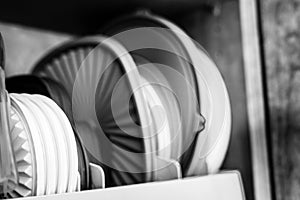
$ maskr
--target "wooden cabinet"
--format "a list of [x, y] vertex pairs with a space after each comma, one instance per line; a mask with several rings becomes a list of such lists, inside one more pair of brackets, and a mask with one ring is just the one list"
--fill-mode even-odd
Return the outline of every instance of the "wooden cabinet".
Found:
[[266, 95], [268, 104], [270, 129], [269, 136], [272, 151], [273, 171], [273, 175], [275, 183], [275, 193], [278, 200], [300, 199], [300, 175], [299, 171], [300, 165], [300, 133], [299, 135], [300, 121], [300, 66], [300, 2], [293, 0], [289, 1], [271, 0], [259, 1], [261, 21], [263, 53], [264, 57], [264, 68], [266, 76], [266, 87], [267, 91]]

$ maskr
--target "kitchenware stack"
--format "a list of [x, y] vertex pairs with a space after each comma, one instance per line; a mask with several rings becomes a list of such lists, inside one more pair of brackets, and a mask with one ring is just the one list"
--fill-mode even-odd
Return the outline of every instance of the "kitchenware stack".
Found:
[[[10, 170], [15, 169], [16, 178], [6, 181], [6, 197], [20, 197], [71, 192], [95, 188], [100, 188], [174, 179], [218, 173], [226, 154], [231, 134], [231, 111], [228, 93], [222, 77], [215, 64], [202, 47], [194, 41], [181, 29], [170, 21], [146, 11], [141, 11], [131, 15], [122, 17], [101, 28], [96, 35], [71, 40], [53, 49], [36, 63], [31, 74], [6, 78], [6, 88], [2, 77], [2, 94], [7, 107], [1, 107], [1, 128], [6, 134], [7, 142], [1, 142], [1, 165]], [[11, 160], [10, 168], [3, 163], [4, 158]], [[1, 171], [1, 178], [6, 174]], [[2, 154], [10, 154], [3, 158]]]

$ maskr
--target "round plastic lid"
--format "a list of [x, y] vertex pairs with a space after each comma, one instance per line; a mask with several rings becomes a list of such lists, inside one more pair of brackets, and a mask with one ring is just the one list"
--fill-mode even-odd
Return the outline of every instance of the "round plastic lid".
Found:
[[[185, 176], [195, 175], [200, 173], [203, 174], [206, 170], [210, 173], [216, 172], [220, 167], [225, 156], [230, 137], [231, 129], [231, 116], [230, 105], [227, 90], [223, 80], [215, 65], [207, 55], [201, 48], [197, 48], [195, 43], [181, 29], [171, 22], [161, 17], [152, 14], [148, 12], [139, 12], [137, 14], [121, 18], [115, 21], [101, 31], [110, 35], [118, 34], [114, 36], [129, 50], [133, 50], [138, 49], [138, 53], [151, 61], [166, 64], [173, 67], [174, 63], [170, 62], [170, 58], [161, 56], [161, 51], [156, 49], [165, 49], [170, 50], [174, 53], [184, 57], [193, 65], [192, 72], [184, 74], [198, 95], [199, 105], [201, 113], [207, 121], [205, 128], [201, 133], [196, 135], [197, 140], [186, 157], [182, 157], [185, 172]], [[165, 31], [153, 27], [166, 28], [172, 33], [163, 34]], [[181, 65], [182, 68], [186, 68], [186, 72], [188, 72], [188, 65]], [[136, 40], [139, 39], [142, 45], [138, 46]], [[134, 34], [138, 34], [140, 37], [133, 37]], [[188, 118], [183, 124], [190, 120], [192, 118]], [[193, 81], [193, 75], [197, 78]], [[148, 48], [155, 49], [149, 51]], [[142, 49], [143, 45], [146, 50]], [[194, 87], [193, 83], [197, 84]]]

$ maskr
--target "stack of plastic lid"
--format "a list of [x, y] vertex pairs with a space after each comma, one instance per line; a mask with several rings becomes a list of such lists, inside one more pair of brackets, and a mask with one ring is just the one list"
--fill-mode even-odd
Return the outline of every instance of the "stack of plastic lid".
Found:
[[63, 193], [76, 191], [80, 190], [80, 176], [78, 166], [78, 154], [76, 140], [72, 127], [66, 115], [56, 103], [47, 97], [40, 95], [18, 94], [9, 94], [8, 98], [9, 100], [7, 104], [9, 113], [7, 113], [9, 118], [8, 123], [10, 127], [9, 132], [11, 140], [11, 144], [17, 178], [15, 185], [12, 181], [8, 181], [7, 187], [3, 191], [7, 197], [21, 197]]
[[[1, 155], [0, 159], [1, 169], [1, 189], [0, 193], [1, 197], [9, 197], [13, 198], [18, 197], [34, 196], [65, 193], [79, 191], [81, 186], [81, 179], [86, 177], [79, 172], [84, 168], [84, 164], [80, 163], [80, 156], [84, 159], [83, 152], [76, 149], [84, 148], [79, 146], [81, 142], [75, 135], [70, 122], [66, 115], [58, 105], [51, 99], [43, 95], [13, 94], [6, 91], [4, 68], [0, 68], [1, 110]], [[37, 93], [51, 94], [51, 91], [42, 91], [42, 87], [35, 87]], [[24, 77], [18, 80], [25, 81]]]
[[[31, 75], [23, 75], [11, 77], [6, 79], [6, 88], [9, 93], [17, 93], [34, 94], [38, 94], [49, 98], [53, 100], [59, 107], [63, 109], [64, 113], [69, 117], [72, 117], [71, 112], [71, 101], [65, 89], [58, 83], [50, 79], [45, 78], [41, 78]], [[76, 141], [78, 157], [78, 162], [79, 160], [78, 166], [81, 178], [80, 177], [81, 183], [81, 189], [87, 189], [89, 186], [89, 173], [88, 162], [87, 156], [80, 137], [75, 131], [74, 133]], [[69, 118], [69, 123], [73, 124], [72, 118]], [[52, 123], [53, 127], [56, 123]]]
[[11, 197], [48, 194], [76, 191], [82, 189], [90, 189], [94, 171], [89, 169], [89, 161], [104, 168], [105, 185], [109, 187], [154, 181], [159, 181], [218, 172], [227, 151], [231, 128], [231, 111], [229, 99], [225, 84], [215, 64], [203, 49], [177, 26], [165, 19], [144, 11], [114, 21], [101, 30], [101, 35], [88, 37], [67, 42], [51, 51], [36, 64], [31, 75], [20, 76], [7, 79], [7, 88], [10, 93], [28, 93], [26, 94], [10, 94], [11, 103], [9, 116], [11, 127], [9, 134], [12, 139], [14, 161], [19, 179], [15, 179], [18, 184], [7, 193]]
[[[88, 37], [67, 43], [55, 49], [38, 62], [33, 71], [35, 75], [59, 81], [67, 90], [72, 100], [72, 109], [76, 130], [82, 138], [86, 148], [95, 159], [107, 167], [107, 185], [111, 186], [159, 180], [155, 172], [175, 163], [184, 176], [190, 176], [217, 172], [221, 165], [226, 153], [230, 137], [231, 125], [231, 112], [228, 94], [223, 80], [216, 66], [204, 50], [200, 47], [179, 28], [169, 21], [146, 12], [140, 12], [133, 15], [116, 20], [101, 30], [102, 34], [111, 37]], [[175, 177], [181, 177], [179, 172]]]
[[78, 159], [77, 148], [74, 134], [71, 125], [63, 111], [53, 101], [46, 97], [39, 95], [17, 94], [10, 95], [12, 101], [11, 112], [11, 132], [13, 140], [14, 153], [16, 157], [17, 169], [19, 176], [19, 185], [10, 192], [8, 196], [15, 197], [20, 197], [36, 195], [43, 195], [76, 191], [79, 187], [78, 181], [80, 181], [78, 169]]

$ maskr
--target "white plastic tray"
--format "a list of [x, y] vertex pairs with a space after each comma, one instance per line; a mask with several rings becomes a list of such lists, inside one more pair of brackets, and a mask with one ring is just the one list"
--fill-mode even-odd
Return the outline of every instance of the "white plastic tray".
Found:
[[44, 196], [24, 198], [17, 200], [35, 200], [37, 199], [48, 200], [100, 200], [141, 200], [164, 200], [168, 199], [173, 200], [187, 200], [191, 199], [194, 200], [198, 199], [205, 200], [245, 200], [244, 192], [240, 175], [237, 171], [232, 171], [230, 172], [224, 172], [219, 174], [200, 177], [186, 178], [188, 179], [149, 183], [103, 189], [98, 189], [80, 192], [57, 195]]

